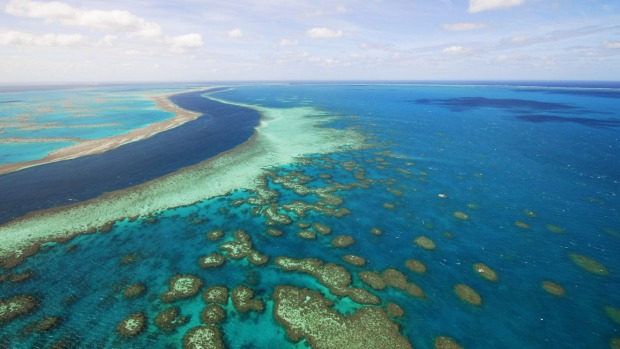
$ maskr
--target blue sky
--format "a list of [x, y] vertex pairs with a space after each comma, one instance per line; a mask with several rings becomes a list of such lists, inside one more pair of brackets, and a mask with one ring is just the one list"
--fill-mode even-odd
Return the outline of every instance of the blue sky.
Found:
[[214, 80], [291, 80], [396, 79], [400, 80], [451, 79], [541, 79], [620, 80], [620, 0], [324, 0], [303, 1], [289, 0], [169, 0], [165, 1], [69, 0], [0, 0], [0, 83], [27, 82], [179, 81]]

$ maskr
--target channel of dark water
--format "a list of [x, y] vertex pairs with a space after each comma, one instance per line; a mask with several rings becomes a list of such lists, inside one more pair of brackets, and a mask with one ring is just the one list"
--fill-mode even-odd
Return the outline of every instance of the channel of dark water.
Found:
[[255, 110], [219, 102], [203, 97], [204, 91], [194, 91], [175, 95], [169, 99], [182, 108], [203, 114], [203, 116], [180, 126], [160, 133], [147, 139], [127, 144], [104, 153], [34, 167], [0, 176], [0, 225], [33, 211], [71, 204], [96, 197], [106, 192], [128, 188], [171, 173], [187, 166], [193, 165], [240, 145], [251, 137], [260, 120], [260, 114]]

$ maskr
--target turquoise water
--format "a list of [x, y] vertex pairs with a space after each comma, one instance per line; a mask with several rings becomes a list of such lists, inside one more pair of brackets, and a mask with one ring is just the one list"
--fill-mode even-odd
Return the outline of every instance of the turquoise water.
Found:
[[159, 109], [149, 97], [167, 93], [183, 91], [198, 86], [179, 85], [125, 86], [79, 86], [69, 87], [65, 86], [42, 91], [12, 88], [0, 88], [0, 126], [4, 132], [0, 132], [0, 140], [8, 138], [48, 138], [48, 142], [28, 143], [0, 143], [0, 164], [32, 160], [43, 158], [49, 153], [60, 148], [75, 144], [63, 142], [62, 138], [77, 138], [85, 140], [97, 139], [119, 135], [144, 126], [171, 118], [173, 114]]
[[[174, 274], [193, 274], [204, 281], [201, 291], [212, 285], [249, 286], [266, 305], [266, 312], [239, 313], [228, 299], [226, 319], [219, 327], [229, 348], [306, 348], [309, 342], [292, 343], [273, 315], [273, 289], [280, 284], [314, 289], [335, 302], [335, 308], [347, 315], [365, 306], [335, 295], [312, 276], [296, 272], [284, 272], [273, 262], [276, 257], [315, 258], [344, 266], [352, 275], [352, 285], [368, 290], [380, 298], [382, 308], [391, 301], [405, 309], [404, 317], [392, 319], [415, 348], [432, 348], [436, 336], [449, 336], [466, 348], [607, 348], [613, 338], [620, 337], [620, 325], [606, 314], [605, 307], [620, 309], [620, 223], [618, 190], [620, 178], [620, 117], [616, 108], [620, 95], [617, 90], [500, 86], [354, 85], [237, 86], [232, 90], [218, 94], [218, 98], [270, 107], [309, 105], [338, 117], [328, 127], [354, 127], [367, 136], [368, 148], [326, 155], [309, 155], [307, 161], [273, 168], [266, 187], [280, 193], [274, 200], [282, 213], [287, 213], [294, 223], [274, 226], [284, 233], [281, 237], [269, 236], [266, 216], [254, 212], [267, 206], [245, 201], [256, 194], [245, 190], [141, 218], [117, 222], [110, 232], [82, 235], [66, 243], [53, 243], [12, 270], [3, 270], [1, 276], [30, 272], [30, 278], [20, 282], [0, 281], [0, 299], [20, 294], [33, 294], [41, 301], [36, 311], [0, 325], [0, 343], [12, 348], [45, 347], [64, 337], [77, 347], [99, 348], [180, 347], [185, 332], [201, 323], [200, 314], [205, 305], [200, 294], [174, 303], [188, 319], [172, 333], [163, 333], [154, 325], [155, 314], [171, 305], [160, 300]], [[311, 210], [303, 217], [285, 211], [285, 205], [297, 201], [316, 203], [321, 199], [315, 194], [301, 195], [278, 183], [278, 178], [300, 173], [310, 177], [305, 185], [314, 189], [360, 182], [356, 175], [362, 168], [369, 188], [355, 187], [334, 191], [350, 214], [338, 217]], [[219, 268], [203, 269], [197, 260], [219, 250], [240, 228], [249, 234], [254, 249], [272, 258], [263, 266], [232, 258]], [[358, 271], [382, 271], [388, 268], [399, 270], [424, 291], [426, 299], [414, 298], [393, 287], [378, 291], [361, 282]], [[118, 335], [116, 325], [136, 310], [145, 313], [148, 322], [144, 331], [131, 339]], [[310, 240], [298, 238], [299, 222], [325, 224], [333, 233]], [[23, 334], [24, 327], [47, 316], [60, 316], [60, 324], [46, 332]], [[456, 284], [467, 284], [483, 298], [481, 307], [464, 302], [453, 292]], [[596, 274], [581, 268], [570, 257], [577, 253], [603, 264], [607, 273]], [[126, 286], [138, 282], [146, 284], [146, 294], [130, 300], [122, 296]], [[499, 275], [496, 282], [484, 280], [473, 268], [474, 263], [485, 263]], [[337, 235], [351, 235], [356, 243], [344, 248], [334, 248], [330, 241]], [[551, 295], [540, 286], [546, 279], [562, 286], [565, 296]], [[366, 266], [356, 267], [341, 261], [348, 253], [366, 258]], [[415, 258], [427, 267], [425, 274], [413, 273], [404, 263]], [[425, 250], [413, 242], [422, 235], [436, 243], [436, 250]], [[213, 242], [205, 237], [212, 229], [224, 229], [224, 239]], [[454, 212], [463, 212], [469, 219], [456, 218]], [[382, 230], [381, 236], [370, 233], [373, 227]], [[353, 160], [356, 165], [353, 172], [347, 164]], [[120, 262], [132, 255], [131, 264]]]
[[0, 144], [1, 152], [0, 159], [0, 163], [12, 163], [35, 160], [38, 159], [52, 151], [76, 144], [76, 142], [57, 142], [49, 143], [44, 142], [40, 143], [10, 143]]

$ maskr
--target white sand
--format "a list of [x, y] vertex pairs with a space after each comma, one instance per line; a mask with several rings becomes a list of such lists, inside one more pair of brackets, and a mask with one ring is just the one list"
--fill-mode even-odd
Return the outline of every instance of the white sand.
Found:
[[[126, 144], [151, 137], [159, 133], [179, 126], [187, 122], [194, 120], [203, 114], [179, 108], [177, 105], [170, 101], [169, 97], [178, 93], [172, 93], [151, 98], [160, 109], [174, 113], [174, 117], [159, 122], [153, 123], [141, 128], [132, 130], [126, 133], [115, 136], [98, 139], [88, 140], [73, 139], [78, 144], [56, 150], [50, 153], [43, 158], [34, 160], [0, 165], [0, 175], [17, 171], [27, 168], [44, 164], [72, 159], [89, 155], [99, 154]], [[23, 138], [20, 143], [26, 142]], [[72, 128], [72, 126], [67, 126], [64, 128]], [[207, 88], [199, 90], [209, 90]]]
[[107, 193], [101, 196], [75, 205], [35, 212], [0, 227], [0, 261], [24, 256], [33, 253], [33, 247], [47, 241], [63, 240], [113, 221], [153, 213], [163, 209], [187, 205], [209, 198], [225, 194], [233, 190], [243, 188], [251, 189], [256, 187], [264, 168], [294, 162], [295, 158], [306, 154], [334, 152], [345, 146], [355, 148], [363, 144], [363, 136], [351, 130], [339, 130], [317, 127], [331, 119], [311, 108], [298, 108], [276, 109], [237, 104], [258, 110], [262, 115], [261, 122], [252, 138], [243, 144], [225, 153], [196, 165], [185, 168], [166, 176], [128, 189]]

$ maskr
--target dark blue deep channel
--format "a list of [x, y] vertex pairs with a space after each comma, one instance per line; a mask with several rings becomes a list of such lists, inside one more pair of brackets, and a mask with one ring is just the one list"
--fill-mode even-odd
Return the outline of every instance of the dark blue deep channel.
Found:
[[107, 192], [131, 187], [165, 175], [184, 167], [196, 164], [241, 144], [251, 137], [260, 119], [260, 113], [251, 109], [222, 103], [203, 97], [204, 91], [193, 91], [172, 96], [170, 99], [181, 108], [202, 113], [202, 117], [144, 140], [130, 143], [104, 153], [30, 168], [0, 176], [0, 224], [4, 223], [33, 211], [61, 206], [93, 198]]

